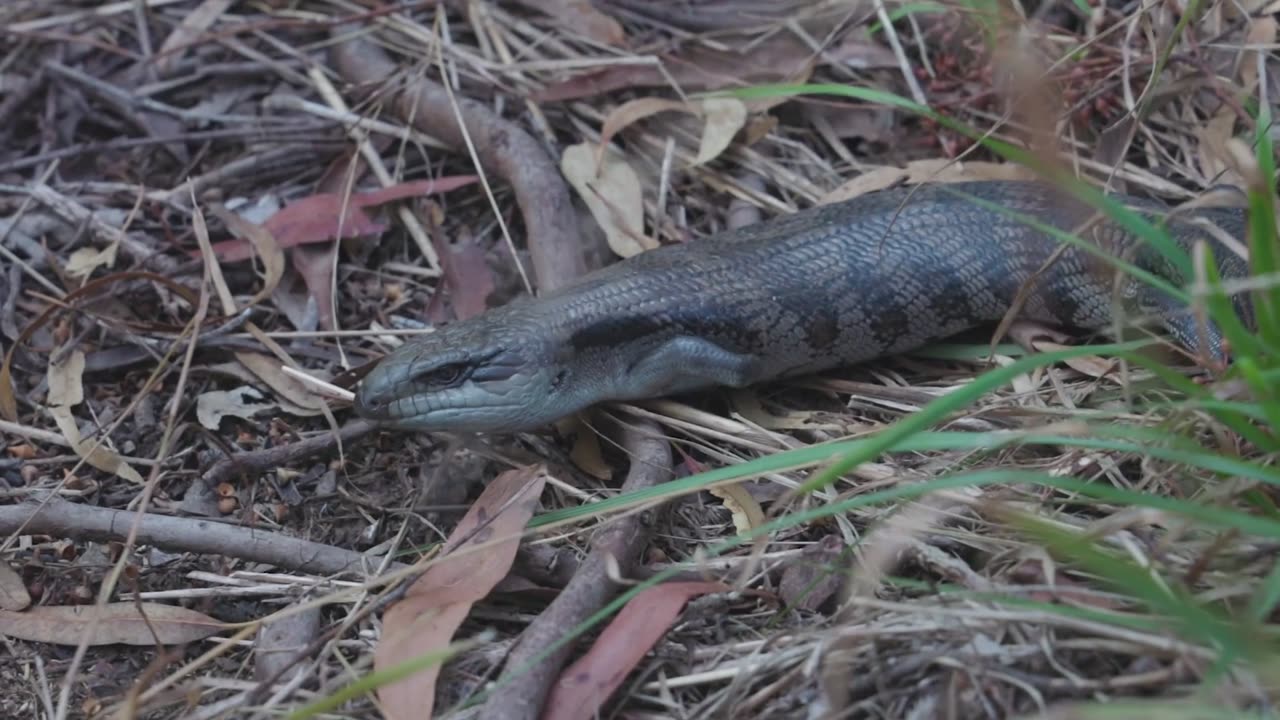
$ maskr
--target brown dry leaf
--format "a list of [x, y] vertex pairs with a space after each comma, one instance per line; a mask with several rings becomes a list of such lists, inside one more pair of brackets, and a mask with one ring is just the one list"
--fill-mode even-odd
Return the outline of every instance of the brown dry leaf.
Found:
[[765, 520], [764, 512], [757, 501], [742, 484], [733, 484], [708, 488], [708, 492], [721, 499], [726, 508], [730, 511], [738, 534], [743, 535], [764, 524]]
[[658, 640], [667, 632], [688, 600], [703, 594], [730, 591], [730, 586], [715, 582], [673, 582], [650, 587], [631, 599], [585, 654], [562, 672], [549, 697], [540, 720], [588, 720], [597, 716], [599, 709]]
[[435, 242], [437, 252], [440, 257], [444, 279], [450, 290], [449, 300], [456, 318], [462, 320], [481, 314], [488, 309], [488, 299], [496, 286], [494, 272], [487, 261], [483, 248], [470, 237], [464, 237], [453, 243]]
[[48, 411], [71, 447], [90, 465], [100, 470], [114, 474], [124, 479], [140, 484], [144, 482], [143, 477], [111, 449], [95, 440], [85, 440], [80, 434], [78, 426], [71, 410], [84, 400], [82, 380], [85, 364], [84, 354], [77, 349], [65, 354], [59, 363], [51, 362], [47, 369], [47, 381], [49, 388], [47, 397]]
[[618, 256], [626, 258], [657, 247], [658, 243], [644, 235], [644, 214], [642, 185], [637, 174], [620, 154], [610, 149], [604, 153], [599, 164], [596, 160], [596, 154], [591, 143], [580, 143], [566, 148], [561, 160], [561, 170], [588, 207], [592, 215], [605, 233], [609, 246]]
[[31, 597], [20, 575], [16, 572], [6, 563], [0, 561], [0, 609], [11, 611], [22, 611], [31, 605]]
[[614, 136], [622, 130], [638, 121], [656, 114], [669, 111], [693, 112], [692, 108], [686, 103], [680, 101], [657, 97], [644, 97], [625, 102], [609, 113], [602, 124], [600, 141], [597, 151], [597, 163], [599, 163], [604, 148], [609, 146]]
[[[318, 193], [293, 202], [269, 218], [262, 226], [275, 238], [279, 248], [290, 248], [301, 245], [328, 242], [336, 238], [350, 238], [383, 233], [388, 226], [375, 222], [364, 210], [396, 200], [450, 191], [477, 182], [478, 176], [468, 175], [401, 183], [374, 191], [352, 194], [349, 198], [339, 193]], [[226, 263], [245, 260], [252, 256], [253, 250], [247, 240], [237, 239], [215, 243], [213, 247], [218, 257]]]
[[329, 330], [334, 328], [333, 313], [334, 305], [333, 300], [334, 286], [333, 269], [337, 259], [337, 244], [316, 247], [308, 246], [296, 247], [289, 253], [291, 264], [301, 277], [309, 295], [314, 299], [319, 324], [322, 329]]
[[782, 575], [778, 589], [780, 598], [791, 608], [811, 611], [815, 611], [838, 590], [844, 576], [842, 558], [844, 545], [840, 535], [828, 534], [818, 542], [807, 546], [794, 561], [788, 564]]
[[708, 98], [697, 104], [655, 97], [645, 97], [624, 103], [609, 114], [602, 125], [600, 142], [596, 151], [596, 164], [601, 164], [604, 150], [618, 132], [640, 120], [662, 112], [675, 111], [696, 115], [702, 118], [704, 122], [697, 157], [692, 164], [699, 165], [718, 157], [730, 144], [739, 131], [745, 126], [748, 116], [747, 106], [742, 101], [731, 98]]
[[578, 469], [600, 480], [606, 480], [612, 477], [614, 469], [604, 460], [598, 434], [588, 424], [582, 413], [568, 417], [555, 425], [561, 437], [573, 437], [573, 445], [570, 455], [571, 460]]
[[296, 416], [308, 417], [320, 414], [325, 403], [312, 392], [310, 388], [294, 377], [284, 372], [280, 360], [273, 355], [247, 351], [235, 352], [236, 359], [251, 373], [252, 377], [268, 386], [278, 396], [285, 401], [280, 404], [281, 408]]
[[698, 154], [693, 164], [701, 165], [719, 156], [731, 143], [733, 139], [745, 124], [748, 114], [746, 105], [739, 100], [731, 98], [707, 98], [702, 103], [702, 111], [705, 121]]
[[[386, 231], [389, 226], [375, 221], [355, 202], [345, 203], [342, 195], [334, 193], [323, 193], [303, 198], [291, 203], [267, 220], [264, 226], [275, 236], [280, 247], [287, 248], [299, 245], [331, 242], [335, 237], [348, 238], [376, 235]], [[252, 247], [246, 240], [236, 239], [213, 244], [214, 251], [223, 262], [234, 262], [248, 259], [253, 253]], [[339, 218], [343, 222], [339, 231]]]
[[231, 231], [250, 243], [263, 264], [263, 286], [246, 305], [251, 306], [256, 305], [274, 292], [283, 276], [285, 268], [285, 257], [282, 249], [271, 232], [265, 227], [251, 222], [215, 203], [211, 208], [211, 212], [223, 221]]
[[[378, 672], [449, 647], [450, 641], [474, 603], [487, 596], [510, 570], [524, 529], [537, 506], [547, 475], [542, 466], [531, 466], [502, 473], [488, 485], [451, 534], [442, 558], [433, 563], [409, 589], [403, 599], [388, 609], [383, 618], [382, 634], [375, 652], [375, 668]], [[379, 697], [388, 720], [431, 718], [439, 666], [432, 666], [379, 689]], [[469, 546], [486, 546], [463, 553]]]
[[202, 613], [176, 606], [152, 603], [123, 602], [88, 606], [37, 606], [22, 612], [0, 610], [0, 634], [29, 641], [74, 646], [79, 644], [92, 625], [93, 634], [88, 645], [122, 644], [142, 646], [186, 644], [215, 635], [224, 628], [222, 623]]

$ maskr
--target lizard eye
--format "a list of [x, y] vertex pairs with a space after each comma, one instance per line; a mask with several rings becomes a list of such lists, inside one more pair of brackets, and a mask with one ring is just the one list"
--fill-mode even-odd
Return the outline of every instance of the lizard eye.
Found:
[[417, 381], [434, 388], [440, 388], [452, 386], [464, 379], [467, 373], [468, 366], [461, 363], [454, 363], [441, 366], [420, 376]]

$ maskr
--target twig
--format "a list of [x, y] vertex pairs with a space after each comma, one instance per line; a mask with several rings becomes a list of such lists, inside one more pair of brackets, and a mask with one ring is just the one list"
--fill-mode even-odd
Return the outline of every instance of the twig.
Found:
[[237, 454], [219, 461], [206, 472], [202, 480], [203, 486], [212, 487], [243, 474], [263, 473], [282, 465], [313, 456], [335, 446], [339, 440], [345, 444], [376, 430], [375, 425], [359, 419], [343, 427], [338, 433], [326, 432], [301, 441], [265, 449]]
[[[631, 575], [649, 538], [650, 524], [644, 521], [644, 514], [629, 514], [605, 526], [593, 538], [593, 548], [568, 585], [526, 629], [508, 657], [504, 674], [479, 716], [493, 720], [536, 720], [555, 680], [572, 650], [569, 643], [544, 657], [544, 650], [561, 640], [567, 628], [575, 627], [603, 607], [620, 588], [613, 578]], [[671, 475], [672, 456], [670, 448], [655, 423], [640, 421], [624, 427], [622, 443], [631, 460], [630, 469], [621, 491], [630, 493], [667, 481]]]
[[[143, 513], [137, 529], [136, 543], [160, 547], [170, 551], [221, 555], [272, 565], [279, 568], [320, 575], [356, 572], [378, 565], [379, 558], [262, 529], [228, 524], [201, 518], [192, 518]], [[79, 540], [120, 541], [127, 535], [138, 514], [134, 511], [103, 508], [73, 503], [56, 496], [26, 500], [19, 504], [0, 506], [0, 534], [40, 534]], [[404, 567], [396, 563], [394, 569]]]
[[[437, 83], [418, 76], [392, 98], [393, 109], [406, 121], [459, 149], [465, 148], [470, 136], [481, 167], [505, 179], [513, 189], [522, 212], [538, 290], [543, 292], [554, 289], [583, 274], [585, 267], [579, 230], [568, 189], [556, 166], [533, 137], [477, 101], [462, 97], [457, 98], [458, 113], [456, 117], [447, 91]], [[382, 50], [366, 40], [348, 36], [353, 27], [346, 25], [335, 27], [334, 36], [343, 39], [333, 47], [333, 62], [347, 81], [357, 85], [377, 85], [397, 74], [398, 68]], [[468, 128], [465, 135], [458, 119]]]

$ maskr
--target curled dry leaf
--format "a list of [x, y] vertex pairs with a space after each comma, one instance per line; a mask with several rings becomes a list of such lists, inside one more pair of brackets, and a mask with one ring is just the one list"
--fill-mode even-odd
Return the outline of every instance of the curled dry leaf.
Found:
[[118, 254], [119, 242], [113, 242], [103, 249], [87, 248], [81, 248], [72, 253], [65, 267], [67, 274], [80, 280], [88, 279], [99, 267], [113, 267]]
[[48, 411], [71, 448], [91, 466], [138, 484], [143, 482], [142, 476], [124, 461], [122, 457], [104, 444], [82, 438], [71, 410], [84, 400], [82, 380], [85, 364], [85, 357], [82, 351], [74, 350], [65, 354], [60, 362], [51, 362], [47, 369], [48, 395]]
[[732, 484], [709, 488], [708, 492], [721, 499], [726, 508], [731, 512], [736, 530], [741, 536], [764, 524], [765, 520], [764, 512], [757, 501], [742, 484]]
[[[505, 472], [489, 484], [451, 534], [444, 552], [408, 590], [403, 599], [388, 609], [383, 618], [382, 634], [375, 652], [375, 669], [381, 671], [448, 649], [452, 638], [474, 603], [486, 597], [508, 572], [515, 557], [523, 531], [536, 508], [546, 480], [545, 469], [538, 465]], [[439, 665], [434, 665], [379, 688], [379, 697], [388, 720], [420, 720], [432, 717]]]
[[561, 161], [562, 172], [583, 200], [605, 233], [610, 248], [619, 256], [626, 258], [657, 247], [657, 243], [643, 234], [644, 213], [642, 188], [638, 175], [618, 152], [610, 150], [605, 152], [598, 163], [591, 143], [580, 143], [566, 148]]
[[688, 103], [659, 97], [642, 97], [623, 103], [608, 114], [601, 126], [601, 136], [597, 154], [597, 164], [604, 148], [608, 147], [617, 133], [638, 121], [659, 113], [669, 111], [692, 112], [694, 111]]
[[598, 716], [599, 709], [658, 640], [667, 632], [688, 600], [703, 594], [729, 591], [728, 585], [714, 582], [673, 582], [650, 587], [632, 598], [602, 633], [587, 653], [563, 671], [548, 700], [541, 720], [587, 720]]
[[218, 430], [222, 418], [229, 416], [251, 419], [261, 412], [280, 408], [276, 403], [269, 401], [254, 388], [250, 386], [242, 386], [229, 391], [211, 391], [203, 393], [197, 398], [197, 419], [204, 428], [211, 430]]
[[709, 98], [697, 103], [689, 103], [657, 97], [647, 97], [626, 102], [610, 113], [602, 125], [600, 142], [596, 152], [597, 166], [603, 161], [602, 155], [614, 136], [623, 129], [640, 120], [662, 112], [675, 111], [696, 115], [704, 119], [699, 149], [693, 164], [698, 165], [706, 163], [722, 154], [746, 123], [748, 115], [747, 106], [742, 101], [732, 98]]
[[247, 304], [255, 305], [271, 295], [278, 286], [283, 276], [285, 267], [285, 258], [284, 253], [276, 239], [267, 227], [253, 223], [219, 205], [212, 205], [211, 212], [225, 223], [230, 230], [249, 242], [263, 264], [263, 286]]
[[600, 480], [607, 480], [613, 476], [613, 468], [604, 458], [598, 435], [591, 427], [588, 420], [589, 413], [579, 413], [556, 422], [556, 428], [559, 435], [566, 438], [571, 438], [573, 445], [569, 456], [576, 468]]
[[308, 417], [321, 414], [325, 402], [316, 396], [303, 382], [285, 372], [279, 359], [272, 355], [247, 351], [235, 352], [235, 357], [244, 368], [248, 370], [252, 377], [268, 386], [277, 396], [280, 409], [300, 417]]
[[93, 632], [88, 643], [92, 646], [119, 644], [144, 646], [185, 644], [218, 634], [224, 627], [222, 623], [202, 613], [176, 606], [151, 603], [122, 602], [103, 605], [69, 606], [37, 606], [22, 612], [0, 610], [0, 634], [30, 641], [72, 646], [78, 645], [86, 632]]
[[734, 137], [745, 124], [747, 117], [747, 109], [745, 103], [733, 98], [709, 98], [702, 101], [702, 111], [705, 121], [698, 154], [694, 164], [701, 165], [719, 156], [731, 143]]

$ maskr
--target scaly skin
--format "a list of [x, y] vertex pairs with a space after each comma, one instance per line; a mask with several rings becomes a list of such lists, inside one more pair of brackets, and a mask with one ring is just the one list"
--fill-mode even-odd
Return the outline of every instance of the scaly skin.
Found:
[[[1220, 357], [1220, 336], [1209, 327], [1207, 347], [1199, 348], [1194, 318], [1169, 295], [1117, 273], [1110, 263], [1002, 213], [975, 205], [968, 194], [1072, 233], [1096, 215], [1091, 208], [1045, 185], [1020, 182], [977, 182], [890, 190], [808, 210], [710, 238], [647, 252], [586, 276], [573, 285], [536, 299], [524, 299], [414, 339], [384, 358], [358, 385], [355, 407], [359, 415], [394, 428], [432, 431], [509, 432], [535, 429], [599, 402], [651, 398], [717, 385], [742, 386], [773, 379], [813, 373], [907, 351], [1004, 317], [1027, 282], [1020, 318], [1063, 327], [1104, 330], [1112, 322], [1113, 299], [1120, 298], [1127, 317], [1155, 315], [1178, 343]], [[1081, 238], [1183, 287], [1187, 282], [1134, 236], [1104, 221], [1080, 232]], [[1244, 278], [1248, 266], [1206, 231], [1175, 219], [1167, 231], [1186, 250], [1201, 239], [1211, 244], [1223, 278]], [[1242, 241], [1246, 222], [1240, 209], [1214, 208], [1194, 211]], [[1120, 199], [1156, 220], [1161, 206], [1128, 197]], [[1252, 310], [1240, 299], [1236, 308], [1248, 322]]]

